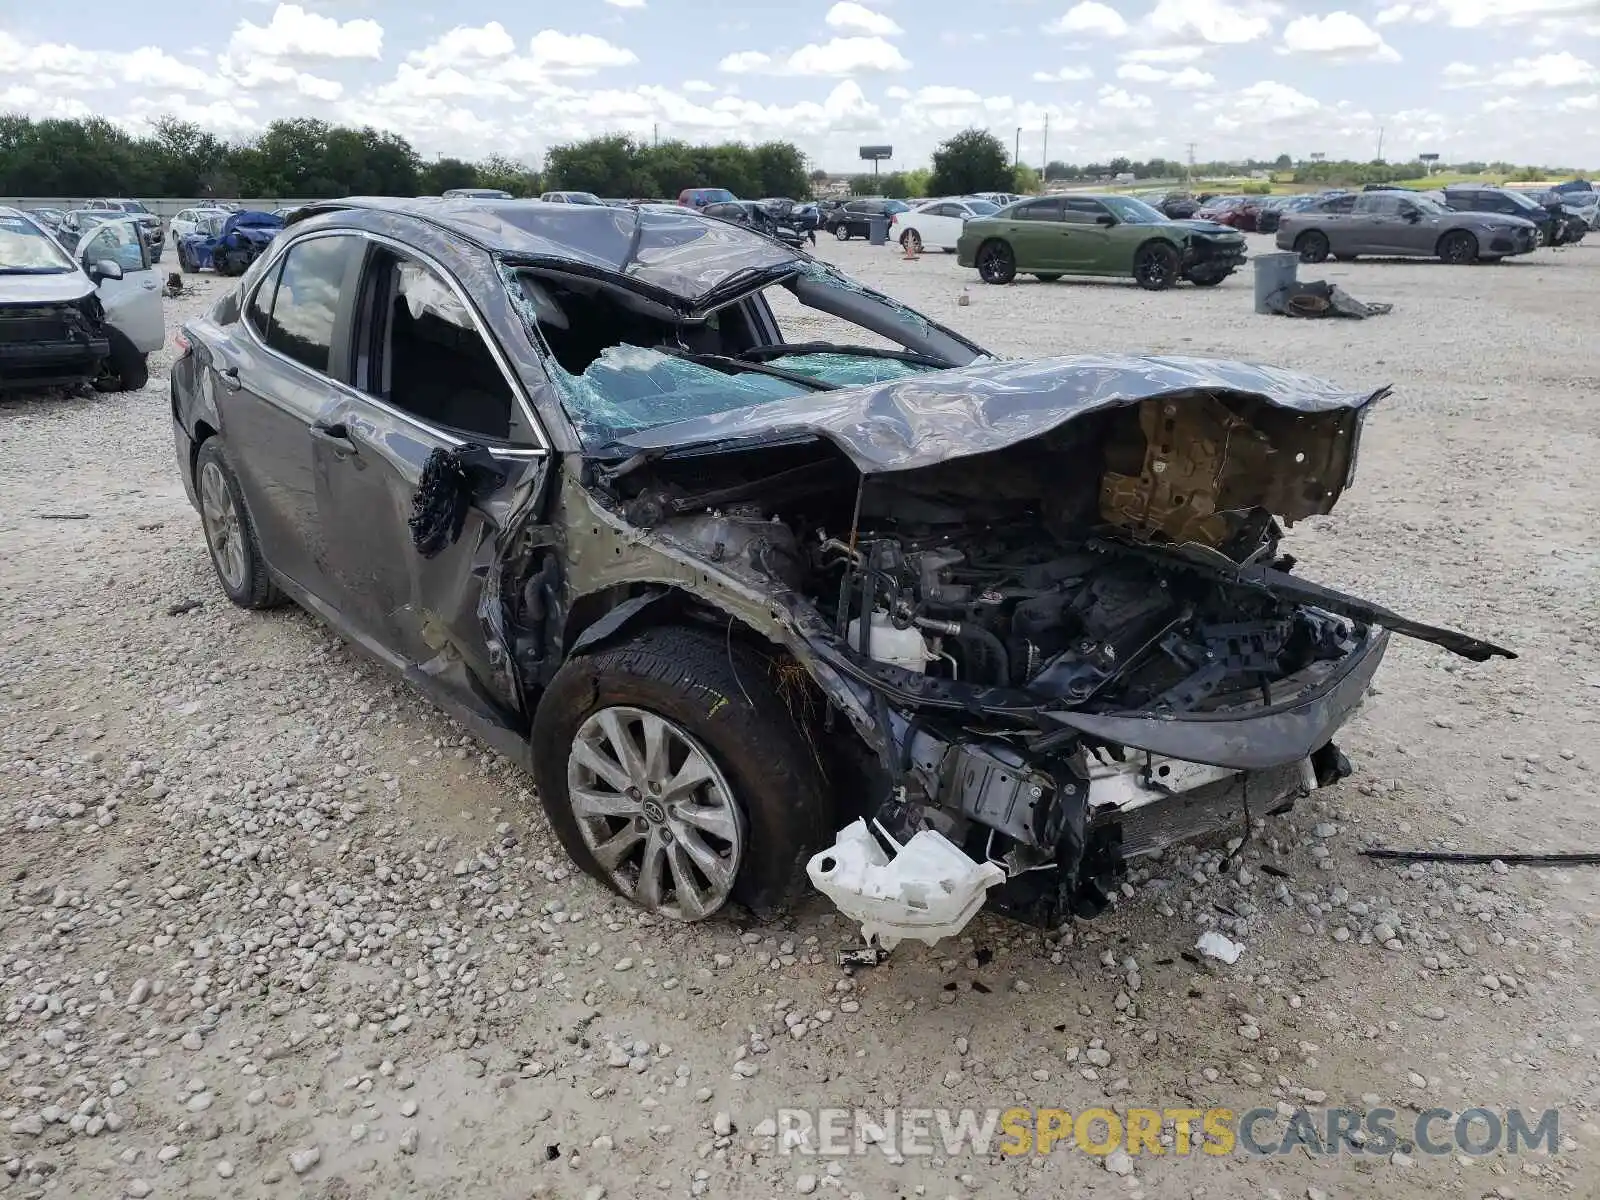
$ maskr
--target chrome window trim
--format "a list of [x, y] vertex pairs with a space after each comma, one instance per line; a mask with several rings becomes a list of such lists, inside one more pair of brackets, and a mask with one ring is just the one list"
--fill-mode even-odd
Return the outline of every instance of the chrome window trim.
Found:
[[373, 405], [382, 411], [456, 448], [466, 444], [466, 439], [428, 423], [386, 401], [318, 371], [268, 345], [246, 317], [252, 298], [294, 246], [320, 238], [336, 236], [354, 236], [412, 257], [430, 268], [445, 280], [471, 318], [474, 329], [484, 341], [539, 445], [535, 447], [486, 446], [493, 455], [509, 458], [539, 458], [551, 453], [551, 444], [521, 384], [472, 301], [451, 272], [428, 253], [383, 234], [344, 226], [315, 230], [287, 240], [272, 248], [258, 278], [241, 301], [239, 323], [257, 349], [310, 375], [350, 397]]

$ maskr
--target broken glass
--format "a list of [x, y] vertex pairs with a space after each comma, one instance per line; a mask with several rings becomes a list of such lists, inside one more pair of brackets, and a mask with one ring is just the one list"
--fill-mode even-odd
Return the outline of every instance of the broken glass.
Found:
[[765, 404], [804, 393], [805, 387], [771, 376], [752, 374], [735, 376], [670, 355], [630, 344], [606, 347], [579, 377], [571, 375], [553, 361], [547, 363], [565, 395], [567, 410], [584, 442], [602, 444], [633, 432], [682, 420]]

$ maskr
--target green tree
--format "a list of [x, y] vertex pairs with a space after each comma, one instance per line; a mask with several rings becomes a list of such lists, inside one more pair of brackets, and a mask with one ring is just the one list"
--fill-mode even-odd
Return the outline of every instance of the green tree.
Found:
[[918, 198], [930, 196], [931, 171], [926, 168], [917, 168], [903, 173], [908, 198]]
[[849, 182], [849, 189], [852, 196], [872, 196], [881, 195], [882, 180], [880, 176], [871, 174], [857, 174], [850, 177]]
[[477, 169], [474, 165], [455, 158], [444, 157], [423, 166], [419, 180], [421, 189], [429, 195], [439, 195], [448, 190], [479, 186]]
[[1040, 189], [1040, 177], [1039, 172], [1028, 164], [1023, 163], [1014, 166], [1011, 191], [1024, 194], [1030, 194], [1037, 193]]
[[1013, 183], [1010, 158], [1006, 148], [996, 136], [986, 130], [972, 128], [953, 135], [934, 150], [930, 193], [942, 195], [957, 195], [983, 191], [1008, 190]]

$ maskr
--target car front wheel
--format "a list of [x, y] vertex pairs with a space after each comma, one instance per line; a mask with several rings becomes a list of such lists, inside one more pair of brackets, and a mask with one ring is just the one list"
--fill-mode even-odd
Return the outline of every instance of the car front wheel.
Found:
[[780, 662], [718, 632], [663, 625], [566, 662], [545, 692], [535, 716], [532, 743], [534, 773], [542, 806], [568, 854], [585, 872], [642, 908], [685, 922], [709, 917], [733, 899], [760, 913], [780, 910], [796, 899], [805, 883], [805, 864], [832, 833], [832, 804], [816, 750], [780, 692]]
[[1177, 249], [1164, 242], [1151, 242], [1140, 249], [1135, 257], [1133, 277], [1140, 288], [1147, 290], [1164, 290], [1173, 286], [1177, 279], [1180, 259]]
[[844, 242], [850, 240], [850, 233], [847, 225], [842, 223], [835, 226], [834, 235], [838, 241]]

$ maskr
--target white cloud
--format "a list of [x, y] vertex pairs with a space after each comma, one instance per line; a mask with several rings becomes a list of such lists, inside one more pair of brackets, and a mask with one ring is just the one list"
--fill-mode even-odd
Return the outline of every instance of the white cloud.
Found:
[[515, 52], [516, 44], [509, 32], [496, 20], [479, 27], [461, 26], [453, 28], [437, 40], [407, 56], [408, 61], [428, 66], [455, 66], [507, 58]]
[[1600, 93], [1592, 93], [1587, 95], [1569, 97], [1563, 100], [1559, 106], [1563, 111], [1574, 112], [1593, 112], [1600, 109]]
[[1078, 82], [1094, 78], [1094, 72], [1092, 68], [1085, 66], [1064, 66], [1054, 71], [1040, 71], [1033, 74], [1032, 79], [1036, 82], [1045, 83]]
[[1260, 40], [1270, 35], [1272, 27], [1268, 14], [1276, 7], [1250, 3], [1230, 4], [1222, 0], [1159, 0], [1145, 22], [1149, 30], [1163, 40], [1187, 44], [1240, 45]]
[[770, 66], [772, 59], [765, 53], [758, 51], [741, 51], [725, 56], [718, 65], [720, 70], [730, 73], [739, 74], [755, 73], [764, 70]]
[[727, 73], [809, 76], [841, 76], [904, 71], [912, 65], [895, 46], [881, 37], [845, 37], [832, 39], [825, 43], [804, 45], [786, 57], [775, 59], [761, 51], [742, 51], [723, 57], [718, 68]]
[[1566, 51], [1532, 57], [1515, 58], [1503, 67], [1496, 70], [1459, 62], [1448, 63], [1442, 71], [1444, 86], [1448, 88], [1483, 87], [1560, 89], [1593, 86], [1600, 82], [1600, 71], [1593, 64]]
[[383, 30], [377, 21], [361, 18], [341, 22], [334, 18], [310, 12], [296, 4], [279, 4], [266, 26], [258, 26], [245, 19], [239, 23], [228, 44], [228, 52], [235, 57], [350, 59], [377, 59], [381, 57]]
[[1122, 59], [1126, 62], [1163, 63], [1192, 63], [1205, 56], [1206, 48], [1202, 46], [1184, 45], [1168, 45], [1131, 49], [1123, 53]]
[[824, 20], [830, 28], [876, 36], [891, 36], [900, 34], [904, 31], [893, 19], [851, 0], [841, 0], [829, 9]]
[[219, 90], [224, 82], [210, 73], [181, 62], [159, 49], [152, 47], [142, 47], [122, 56], [119, 64], [122, 81], [136, 86], [184, 91], [207, 92]]
[[1240, 99], [1253, 106], [1257, 106], [1270, 115], [1276, 114], [1285, 118], [1304, 115], [1321, 110], [1323, 106], [1320, 102], [1290, 86], [1273, 81], [1261, 81], [1240, 90], [1238, 94]]
[[1114, 38], [1128, 34], [1129, 25], [1118, 11], [1096, 0], [1082, 0], [1060, 17], [1044, 26], [1045, 32], [1065, 34], [1080, 34]]
[[633, 51], [615, 45], [603, 38], [590, 34], [571, 35], [547, 29], [539, 32], [530, 41], [529, 51], [532, 65], [552, 73], [589, 74], [601, 69], [629, 66], [639, 62]]
[[1513, 25], [1534, 22], [1559, 22], [1600, 16], [1600, 5], [1594, 0], [1403, 0], [1387, 6], [1376, 15], [1376, 22], [1381, 25], [1405, 21], [1417, 23], [1439, 22], [1461, 29], [1474, 29], [1497, 25]]
[[1129, 111], [1153, 108], [1153, 103], [1147, 95], [1130, 93], [1125, 90], [1109, 85], [1102, 87], [1098, 95], [1098, 104], [1104, 109]]
[[687, 93], [710, 93], [717, 91], [716, 86], [704, 80], [692, 79], [681, 84], [681, 90]]
[[922, 87], [912, 97], [913, 103], [934, 107], [943, 107], [981, 105], [984, 99], [981, 94], [970, 89], [940, 85]]
[[1163, 83], [1180, 90], [1198, 90], [1212, 86], [1216, 82], [1213, 75], [1193, 67], [1185, 67], [1179, 70], [1169, 70], [1138, 62], [1129, 62], [1120, 66], [1117, 71], [1117, 78], [1132, 82], [1145, 83]]
[[1380, 34], [1358, 17], [1346, 11], [1337, 11], [1321, 16], [1303, 16], [1290, 21], [1284, 31], [1282, 47], [1284, 52], [1315, 55], [1335, 60], [1399, 61], [1400, 55], [1386, 43]]
[[887, 99], [902, 100], [908, 99], [912, 94], [909, 89], [896, 85], [890, 87], [885, 90], [885, 95]]
[[616, 8], [635, 10], [644, 8], [646, 5], [646, 0], [605, 0], [606, 3]]

